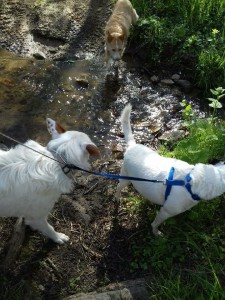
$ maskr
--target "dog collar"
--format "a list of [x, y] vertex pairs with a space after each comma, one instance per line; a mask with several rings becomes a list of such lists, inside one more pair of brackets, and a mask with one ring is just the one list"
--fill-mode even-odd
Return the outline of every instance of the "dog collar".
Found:
[[166, 185], [165, 200], [166, 201], [168, 197], [169, 196], [173, 185], [178, 186], [185, 186], [188, 191], [191, 195], [193, 199], [197, 201], [201, 200], [201, 198], [196, 194], [192, 193], [191, 186], [190, 182], [192, 178], [191, 179], [190, 173], [186, 175], [185, 180], [173, 180], [174, 172], [175, 172], [175, 168], [173, 166], [170, 170], [169, 174], [168, 179], [166, 179], [165, 183]]

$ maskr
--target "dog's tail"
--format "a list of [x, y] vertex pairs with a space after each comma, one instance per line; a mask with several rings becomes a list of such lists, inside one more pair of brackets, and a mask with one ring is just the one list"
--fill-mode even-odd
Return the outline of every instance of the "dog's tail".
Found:
[[136, 144], [132, 133], [130, 121], [130, 116], [132, 107], [131, 104], [127, 104], [129, 105], [126, 105], [122, 112], [121, 116], [121, 120], [122, 130], [124, 134], [125, 140], [129, 147], [130, 146]]

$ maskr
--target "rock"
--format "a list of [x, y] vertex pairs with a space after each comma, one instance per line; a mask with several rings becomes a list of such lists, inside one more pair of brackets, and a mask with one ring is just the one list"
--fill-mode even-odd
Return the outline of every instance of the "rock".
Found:
[[74, 79], [77, 84], [81, 87], [83, 88], [87, 88], [89, 86], [89, 82], [86, 74], [81, 74], [80, 77], [75, 77]]
[[115, 145], [113, 145], [112, 149], [113, 155], [115, 159], [122, 159], [123, 157], [123, 151], [124, 151], [122, 146], [117, 144]]
[[150, 127], [150, 130], [152, 134], [154, 134], [158, 133], [161, 129], [162, 128], [161, 124], [155, 123], [156, 124], [152, 124]]
[[173, 74], [171, 77], [172, 80], [175, 81], [179, 80], [180, 79], [180, 75], [178, 74]]
[[115, 145], [113, 145], [112, 150], [114, 152], [123, 152], [123, 147], [121, 145], [117, 144]]
[[167, 85], [174, 85], [174, 81], [171, 79], [163, 79], [159, 82], [162, 84]]
[[159, 81], [159, 77], [155, 75], [151, 76], [150, 80], [154, 83], [160, 82]]
[[33, 57], [39, 60], [43, 60], [47, 58], [46, 57], [44, 53], [40, 51], [40, 52], [33, 53]]
[[171, 131], [167, 131], [162, 134], [159, 138], [159, 140], [164, 141], [168, 141], [173, 142], [177, 141], [181, 139], [185, 136], [185, 131], [181, 130], [169, 130]]
[[145, 280], [143, 279], [136, 279], [138, 280], [133, 280], [115, 284], [110, 284], [110, 285], [99, 290], [99, 292], [95, 292], [86, 294], [82, 293], [64, 298], [64, 300], [146, 300], [150, 299], [150, 296], [147, 290]]
[[192, 88], [192, 85], [190, 81], [186, 80], [185, 80], [180, 79], [176, 81], [176, 84], [180, 86], [184, 91], [185, 92], [190, 92]]

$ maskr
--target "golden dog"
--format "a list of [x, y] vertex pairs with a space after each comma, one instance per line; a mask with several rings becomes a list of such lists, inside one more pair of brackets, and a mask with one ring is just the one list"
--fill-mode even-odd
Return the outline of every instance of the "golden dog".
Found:
[[130, 27], [136, 23], [139, 18], [135, 10], [129, 0], [118, 0], [110, 17], [106, 25], [105, 32], [105, 47], [106, 59], [107, 67], [109, 67], [113, 61], [119, 61], [121, 58], [125, 49], [129, 32]]

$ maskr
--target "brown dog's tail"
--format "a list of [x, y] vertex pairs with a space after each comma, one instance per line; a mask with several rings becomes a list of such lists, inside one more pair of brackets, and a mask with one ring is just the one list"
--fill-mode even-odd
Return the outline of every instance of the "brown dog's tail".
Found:
[[132, 107], [131, 104], [127, 104], [129, 105], [126, 105], [122, 112], [121, 116], [121, 120], [122, 130], [124, 134], [125, 140], [129, 147], [130, 146], [136, 143], [135, 142], [135, 141], [132, 133], [130, 121], [130, 116]]

